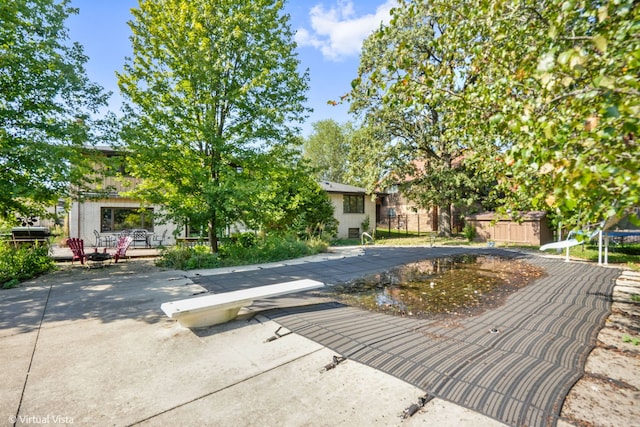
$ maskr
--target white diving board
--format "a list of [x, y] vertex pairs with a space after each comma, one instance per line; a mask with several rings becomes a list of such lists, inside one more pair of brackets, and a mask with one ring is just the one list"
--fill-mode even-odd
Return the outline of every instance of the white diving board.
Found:
[[162, 303], [161, 308], [168, 317], [176, 320], [183, 326], [190, 328], [196, 328], [205, 327], [227, 322], [234, 319], [241, 308], [251, 305], [254, 300], [320, 288], [325, 285], [321, 282], [309, 279], [294, 281], [250, 288], [234, 291], [191, 298], [177, 301]]
[[585, 243], [584, 241], [579, 241], [576, 239], [569, 239], [567, 240], [566, 240], [555, 242], [550, 243], [543, 245], [539, 248], [540, 251], [544, 251], [550, 249], [562, 249], [578, 245]]
[[[589, 233], [582, 231], [574, 232], [570, 232], [566, 240], [546, 244], [541, 246], [539, 250], [544, 251], [550, 249], [561, 249], [566, 248], [566, 261], [569, 262], [569, 248], [580, 244], [589, 242], [592, 238], [598, 237], [598, 265], [608, 265], [609, 242], [611, 237], [640, 236], [640, 229], [632, 225], [633, 220], [627, 220], [628, 226], [632, 229], [625, 229], [620, 225], [622, 220], [627, 217], [635, 216], [636, 218], [640, 218], [640, 208], [636, 208], [626, 210], [626, 216], [612, 216], [598, 224], [591, 224], [597, 227]], [[576, 234], [581, 234], [587, 236], [579, 240], [572, 236]], [[612, 227], [620, 227], [618, 230]]]
[[[582, 244], [588, 243], [591, 239], [597, 236], [601, 239], [602, 235], [602, 228], [597, 228], [596, 230], [592, 231], [588, 234], [581, 231], [577, 232], [570, 232], [566, 240], [549, 243], [542, 245], [538, 250], [543, 251], [550, 249], [566, 249], [566, 256], [565, 261], [569, 263], [569, 248], [575, 246]], [[570, 237], [576, 234], [584, 236], [580, 239]]]

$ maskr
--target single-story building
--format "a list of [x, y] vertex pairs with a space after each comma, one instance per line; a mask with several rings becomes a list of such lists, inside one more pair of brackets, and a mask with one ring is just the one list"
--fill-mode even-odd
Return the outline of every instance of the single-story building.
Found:
[[542, 211], [532, 211], [520, 213], [518, 220], [513, 220], [499, 217], [495, 212], [486, 212], [465, 216], [465, 223], [475, 227], [477, 234], [476, 240], [481, 242], [490, 241], [531, 246], [540, 246], [553, 240], [553, 234], [549, 227], [546, 213]]
[[372, 195], [367, 193], [365, 189], [359, 187], [327, 181], [321, 181], [320, 185], [323, 190], [327, 192], [334, 207], [334, 214], [336, 219], [339, 223], [338, 228], [338, 238], [359, 239], [362, 232], [370, 231], [375, 227], [376, 221], [376, 202]]

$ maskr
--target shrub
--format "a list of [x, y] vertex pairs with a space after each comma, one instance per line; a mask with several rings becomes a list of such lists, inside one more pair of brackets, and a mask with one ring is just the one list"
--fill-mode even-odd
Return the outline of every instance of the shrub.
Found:
[[327, 250], [327, 243], [317, 238], [311, 238], [307, 240], [301, 240], [292, 235], [270, 235], [260, 239], [254, 233], [241, 233], [253, 236], [252, 238], [241, 238], [225, 241], [219, 248], [219, 252], [214, 254], [209, 252], [209, 247], [204, 245], [197, 245], [193, 247], [178, 246], [165, 250], [162, 254], [161, 258], [157, 261], [157, 265], [164, 267], [184, 270], [252, 264], [285, 260], [318, 253]]
[[640, 244], [632, 244], [630, 245], [625, 245], [611, 246], [610, 245], [609, 250], [628, 255], [640, 255]]
[[462, 233], [466, 239], [470, 242], [477, 236], [476, 228], [470, 224], [466, 224], [463, 229]]
[[19, 286], [20, 282], [18, 279], [14, 278], [15, 279], [12, 279], [2, 285], [2, 289], [10, 289]]
[[251, 232], [243, 232], [235, 236], [238, 244], [243, 247], [245, 248], [249, 248], [255, 246], [257, 243], [258, 239], [255, 233]]
[[361, 225], [363, 232], [367, 232], [367, 234], [370, 230], [370, 219], [369, 215], [367, 215], [361, 224]]
[[16, 249], [7, 242], [0, 242], [0, 285], [4, 288], [15, 287], [21, 281], [27, 280], [44, 273], [54, 270], [56, 267], [55, 261], [49, 256], [49, 248], [45, 245], [35, 245], [30, 247], [24, 246]]
[[191, 247], [179, 245], [163, 250], [160, 258], [155, 262], [158, 266], [181, 270], [184, 270], [217, 266], [214, 260], [219, 256], [211, 253], [208, 246], [199, 244]]

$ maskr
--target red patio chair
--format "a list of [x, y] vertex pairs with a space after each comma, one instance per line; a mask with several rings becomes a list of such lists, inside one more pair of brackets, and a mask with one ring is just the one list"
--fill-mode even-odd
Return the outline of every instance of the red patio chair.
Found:
[[84, 251], [84, 243], [82, 239], [76, 238], [68, 238], [68, 245], [71, 250], [73, 254], [72, 261], [72, 265], [75, 260], [80, 260], [81, 264], [84, 265], [87, 258], [87, 256]]
[[72, 251], [73, 255], [72, 260], [72, 264], [76, 259], [80, 260], [81, 264], [84, 265], [90, 266], [88, 261], [92, 261], [92, 266], [104, 266], [104, 262], [112, 258], [112, 256], [105, 251], [104, 253], [98, 253], [97, 251], [92, 253], [86, 254], [84, 250], [84, 240], [77, 238], [69, 238], [68, 241], [68, 246]]
[[133, 239], [131, 236], [123, 236], [118, 239], [116, 253], [115, 251], [114, 258], [116, 264], [120, 258], [124, 258], [126, 256], [126, 252], [131, 243], [132, 243]]

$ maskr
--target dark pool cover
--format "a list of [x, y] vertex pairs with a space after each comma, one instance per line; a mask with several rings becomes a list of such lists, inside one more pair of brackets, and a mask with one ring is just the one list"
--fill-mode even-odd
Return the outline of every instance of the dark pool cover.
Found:
[[612, 290], [619, 271], [589, 264], [571, 263], [531, 256], [529, 262], [544, 267], [549, 274], [510, 296], [504, 305], [476, 317], [453, 322], [408, 319], [370, 312], [334, 303], [270, 311], [266, 315], [290, 330], [317, 342], [342, 355], [404, 380], [435, 396], [476, 411], [512, 426], [551, 426], [556, 425], [565, 396], [583, 373], [586, 359], [595, 344], [597, 335], [610, 311]]

